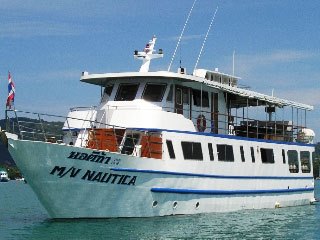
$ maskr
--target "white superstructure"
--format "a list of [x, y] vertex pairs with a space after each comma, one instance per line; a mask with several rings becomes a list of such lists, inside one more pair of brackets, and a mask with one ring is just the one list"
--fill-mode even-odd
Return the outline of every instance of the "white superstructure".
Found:
[[[165, 71], [149, 72], [150, 59], [162, 57], [162, 50], [154, 54], [155, 36], [142, 52], [135, 51], [134, 57], [143, 61], [139, 72], [92, 74], [84, 72], [81, 77], [82, 82], [98, 85], [104, 89], [99, 106], [87, 108], [72, 108], [63, 126], [64, 135], [61, 142], [47, 134], [44, 127], [28, 136], [22, 122], [16, 121], [20, 131], [18, 140], [9, 138], [9, 150], [18, 166], [44, 206], [52, 218], [146, 217], [179, 214], [194, 214], [198, 213], [281, 207], [309, 204], [314, 201], [314, 182], [312, 174], [313, 131], [305, 126], [307, 112], [314, 108], [311, 106], [266, 95], [238, 87], [239, 77], [223, 73], [216, 70], [195, 69], [192, 75], [186, 73], [184, 68], [180, 68], [177, 73]], [[41, 136], [47, 141], [40, 141], [36, 134]], [[18, 111], [9, 111], [8, 113], [24, 114]], [[290, 116], [284, 111], [289, 108]], [[279, 119], [279, 115], [287, 118]]]

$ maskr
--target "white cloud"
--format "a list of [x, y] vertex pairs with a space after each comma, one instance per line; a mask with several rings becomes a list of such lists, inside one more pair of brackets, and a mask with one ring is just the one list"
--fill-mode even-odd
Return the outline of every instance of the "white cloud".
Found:
[[315, 88], [308, 88], [290, 89], [286, 89], [280, 90], [275, 92], [275, 96], [278, 97], [287, 99], [307, 104], [314, 106], [316, 108], [320, 107], [320, 96], [319, 91], [320, 93], [320, 88], [319, 86]]
[[275, 50], [271, 52], [267, 53], [255, 54], [236, 54], [236, 58], [237, 68], [244, 72], [244, 71], [248, 72], [253, 70], [259, 67], [264, 67], [268, 65], [290, 63], [296, 62], [313, 58], [319, 56], [319, 53], [312, 52], [303, 50], [293, 50], [287, 49], [289, 50], [283, 49], [285, 50]]
[[[180, 40], [185, 41], [191, 40], [204, 38], [204, 34], [196, 34], [192, 35], [188, 35], [182, 36], [182, 39]], [[174, 36], [172, 37], [164, 38], [161, 40], [174, 41], [178, 41], [178, 40], [180, 36]]]
[[0, 36], [3, 38], [21, 38], [37, 36], [64, 36], [79, 35], [84, 32], [80, 26], [75, 26], [67, 23], [55, 22], [50, 22], [28, 21], [22, 22], [15, 22], [2, 24], [0, 31]]

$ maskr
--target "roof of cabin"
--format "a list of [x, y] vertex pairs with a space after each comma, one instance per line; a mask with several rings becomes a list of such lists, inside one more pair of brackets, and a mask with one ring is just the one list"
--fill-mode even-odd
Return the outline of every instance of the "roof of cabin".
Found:
[[[188, 82], [192, 81], [205, 84], [209, 87], [220, 90], [229, 94], [228, 97], [230, 101], [231, 98], [231, 107], [240, 107], [251, 106], [274, 105], [280, 107], [288, 106], [300, 109], [309, 110], [313, 110], [313, 106], [284, 99], [279, 98], [263, 94], [253, 91], [213, 81], [205, 78], [187, 74], [182, 74], [173, 72], [163, 71], [159, 71], [157, 72], [129, 72], [115, 73], [93, 74], [83, 73], [81, 77], [80, 81], [92, 84], [101, 86], [105, 86], [110, 80], [131, 79], [142, 78], [158, 78], [168, 78], [184, 82]], [[217, 72], [210, 72], [212, 73], [219, 74], [222, 76], [231, 77], [235, 79], [240, 79], [237, 77]]]

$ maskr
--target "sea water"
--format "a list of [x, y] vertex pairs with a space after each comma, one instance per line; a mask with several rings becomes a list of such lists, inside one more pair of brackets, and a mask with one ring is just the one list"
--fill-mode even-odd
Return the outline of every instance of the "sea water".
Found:
[[[46, 212], [39, 202], [28, 184], [16, 181], [11, 181], [7, 183], [0, 183], [0, 239], [84, 239], [195, 239], [316, 239], [320, 239], [320, 203], [313, 205], [274, 209], [252, 210], [247, 210], [225, 213], [216, 213], [193, 215], [144, 218], [109, 219], [87, 220], [51, 220]], [[316, 197], [320, 198], [320, 181], [316, 181]]]

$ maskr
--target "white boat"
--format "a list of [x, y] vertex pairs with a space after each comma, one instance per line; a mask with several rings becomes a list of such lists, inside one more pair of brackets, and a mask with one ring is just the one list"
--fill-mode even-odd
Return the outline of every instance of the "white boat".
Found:
[[[181, 214], [192, 214], [250, 209], [275, 208], [311, 204], [314, 200], [314, 184], [311, 156], [314, 150], [313, 139], [315, 133], [304, 125], [307, 111], [313, 110], [312, 106], [266, 95], [238, 87], [239, 77], [213, 70], [196, 69], [189, 75], [183, 67], [176, 72], [163, 71], [149, 72], [149, 66], [151, 59], [163, 56], [162, 50], [157, 53], [153, 49], [157, 38], [153, 37], [142, 52], [135, 51], [134, 57], [143, 61], [139, 72], [92, 74], [82, 72], [81, 81], [104, 88], [99, 106], [88, 108], [72, 108], [63, 125], [64, 136], [61, 140], [46, 133], [43, 125], [37, 130], [25, 127], [26, 122], [17, 120], [14, 128], [21, 130], [16, 137], [13, 133], [8, 137], [10, 153], [40, 201], [52, 218], [102, 218], [125, 217], [148, 217]], [[11, 109], [6, 115], [25, 116], [26, 112]], [[289, 109], [290, 115], [276, 113], [285, 109]], [[254, 114], [260, 111], [254, 119], [249, 112]], [[44, 115], [36, 114], [36, 118], [41, 119]], [[290, 119], [282, 119], [276, 116], [284, 116]], [[40, 141], [41, 135], [45, 141]]]
[[10, 180], [8, 176], [8, 173], [6, 171], [2, 170], [0, 170], [0, 182], [8, 182]]

